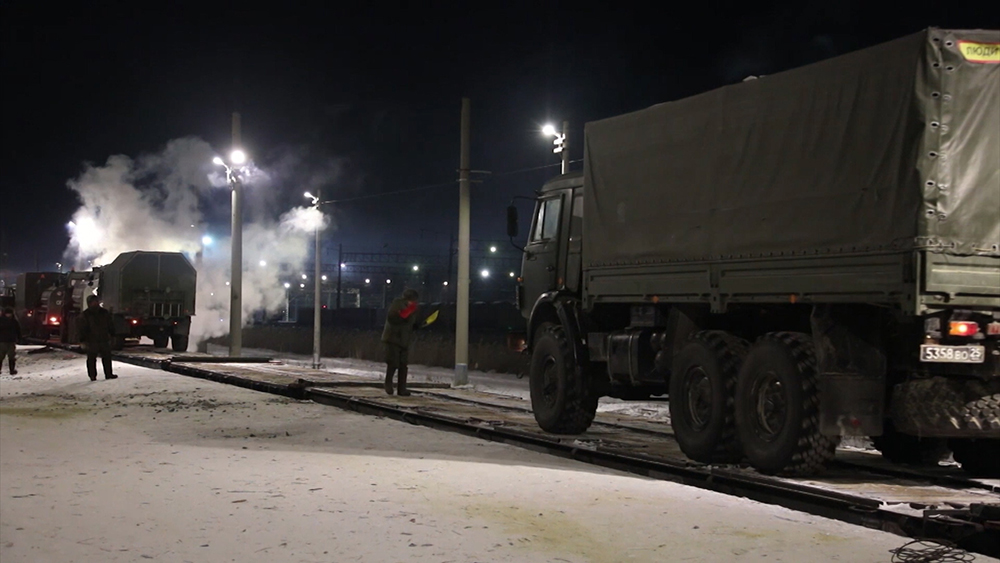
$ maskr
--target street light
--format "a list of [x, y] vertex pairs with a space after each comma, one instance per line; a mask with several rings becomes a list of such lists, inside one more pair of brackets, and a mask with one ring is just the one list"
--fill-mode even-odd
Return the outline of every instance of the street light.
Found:
[[[213, 159], [214, 164], [225, 167], [227, 177], [227, 181], [232, 192], [232, 218], [231, 225], [232, 231], [231, 270], [232, 282], [230, 286], [231, 290], [230, 309], [230, 347], [229, 354], [232, 358], [241, 356], [242, 342], [242, 301], [241, 297], [242, 281], [242, 206], [241, 199], [242, 185], [239, 166], [246, 162], [246, 155], [242, 150], [234, 149], [230, 155], [230, 165], [217, 156]], [[239, 146], [239, 114], [233, 113], [233, 139], [234, 145]]]
[[259, 265], [262, 267], [266, 267], [267, 264], [265, 260], [260, 260]]
[[202, 242], [203, 246], [209, 246], [213, 243], [213, 239], [210, 236], [206, 235], [202, 237]]
[[495, 246], [491, 246], [489, 250], [490, 250], [491, 253], [493, 253], [497, 252], [497, 247]]
[[483, 269], [480, 273], [481, 277], [483, 278], [487, 278], [491, 275], [490, 274], [489, 270], [485, 269]]
[[552, 151], [557, 154], [561, 153], [562, 161], [561, 173], [565, 175], [568, 171], [569, 160], [568, 145], [568, 137], [569, 121], [563, 121], [563, 129], [561, 133], [556, 130], [554, 125], [548, 124], [542, 128], [542, 133], [547, 136], [555, 137], [553, 143], [555, 147]]
[[[322, 220], [317, 220], [315, 228], [314, 283], [314, 314], [313, 349], [313, 363], [312, 368], [317, 369], [321, 368], [320, 359], [321, 335], [321, 282], [326, 280], [326, 276], [321, 276], [321, 250], [320, 231]], [[312, 207], [319, 213], [320, 200], [319, 193], [315, 196], [308, 192], [305, 192], [304, 196], [311, 200]], [[302, 279], [306, 279], [305, 274]]]
[[413, 271], [415, 272], [419, 271], [419, 267], [418, 265], [414, 265], [412, 268]]

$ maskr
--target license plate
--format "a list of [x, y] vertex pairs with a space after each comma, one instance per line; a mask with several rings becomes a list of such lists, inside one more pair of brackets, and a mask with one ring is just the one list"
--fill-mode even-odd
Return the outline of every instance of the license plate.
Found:
[[920, 350], [920, 361], [925, 362], [960, 363], [983, 363], [985, 360], [985, 348], [982, 346], [955, 346], [933, 345], [921, 345]]

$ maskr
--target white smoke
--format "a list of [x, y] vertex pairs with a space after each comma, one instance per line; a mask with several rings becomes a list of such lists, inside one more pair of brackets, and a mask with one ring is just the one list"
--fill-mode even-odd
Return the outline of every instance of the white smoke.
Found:
[[[109, 263], [122, 253], [136, 250], [184, 252], [192, 261], [198, 270], [196, 311], [191, 330], [192, 347], [205, 338], [227, 334], [229, 329], [231, 238], [217, 238], [207, 245], [202, 240], [207, 229], [204, 208], [223, 191], [229, 193], [225, 174], [211, 163], [215, 152], [201, 139], [187, 138], [169, 142], [160, 153], [132, 159], [123, 155], [111, 156], [104, 166], [88, 166], [78, 178], [67, 183], [79, 195], [82, 205], [68, 225], [70, 242], [65, 254], [68, 262], [80, 270]], [[276, 312], [284, 306], [285, 291], [280, 275], [299, 272], [307, 256], [316, 229], [324, 230], [328, 225], [328, 218], [312, 207], [296, 207], [276, 218], [272, 212], [244, 213], [259, 219], [243, 225], [242, 317], [245, 325], [256, 311]], [[265, 186], [269, 190], [276, 189], [273, 176], [249, 163], [241, 172], [245, 191]]]

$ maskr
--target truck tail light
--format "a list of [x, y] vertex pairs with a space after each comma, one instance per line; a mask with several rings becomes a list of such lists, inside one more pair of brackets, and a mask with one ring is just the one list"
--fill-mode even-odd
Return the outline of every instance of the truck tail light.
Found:
[[132, 319], [131, 322], [132, 325], [137, 325], [139, 323], [138, 319]]
[[50, 317], [49, 318], [49, 323], [55, 325], [61, 324], [60, 323], [60, 321], [58, 317], [54, 316]]
[[971, 321], [951, 321], [949, 324], [949, 335], [954, 336], [971, 336], [977, 334], [979, 331], [978, 323]]

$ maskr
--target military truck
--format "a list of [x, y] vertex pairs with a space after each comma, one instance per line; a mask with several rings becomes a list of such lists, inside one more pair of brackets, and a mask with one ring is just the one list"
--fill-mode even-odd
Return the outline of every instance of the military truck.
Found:
[[[841, 436], [870, 436], [886, 458], [906, 462], [935, 462], [950, 454], [969, 471], [997, 474], [1000, 461], [1000, 31], [931, 30], [807, 66], [585, 125], [583, 171], [552, 178], [539, 192], [524, 252], [517, 300], [527, 323], [531, 401], [536, 421], [547, 432], [576, 435], [590, 427], [601, 395], [635, 400], [666, 393], [675, 437], [686, 456], [703, 463], [746, 463], [764, 473], [811, 474], [832, 460]], [[518, 212], [508, 207], [508, 235], [518, 236]]]
[[62, 329], [62, 316], [56, 311], [49, 312], [49, 297], [53, 291], [64, 283], [66, 274], [58, 272], [27, 272], [19, 275], [16, 282], [14, 304], [15, 314], [21, 325], [23, 334], [27, 337], [38, 338], [47, 340], [51, 336], [59, 333]]
[[98, 294], [104, 307], [111, 311], [114, 317], [116, 333], [115, 347], [120, 349], [129, 341], [137, 341], [144, 336], [153, 340], [154, 346], [164, 349], [169, 342], [174, 351], [184, 351], [188, 348], [191, 317], [195, 311], [196, 281], [196, 270], [187, 257], [177, 252], [157, 252], [135, 251], [121, 254], [111, 263], [100, 268]]

